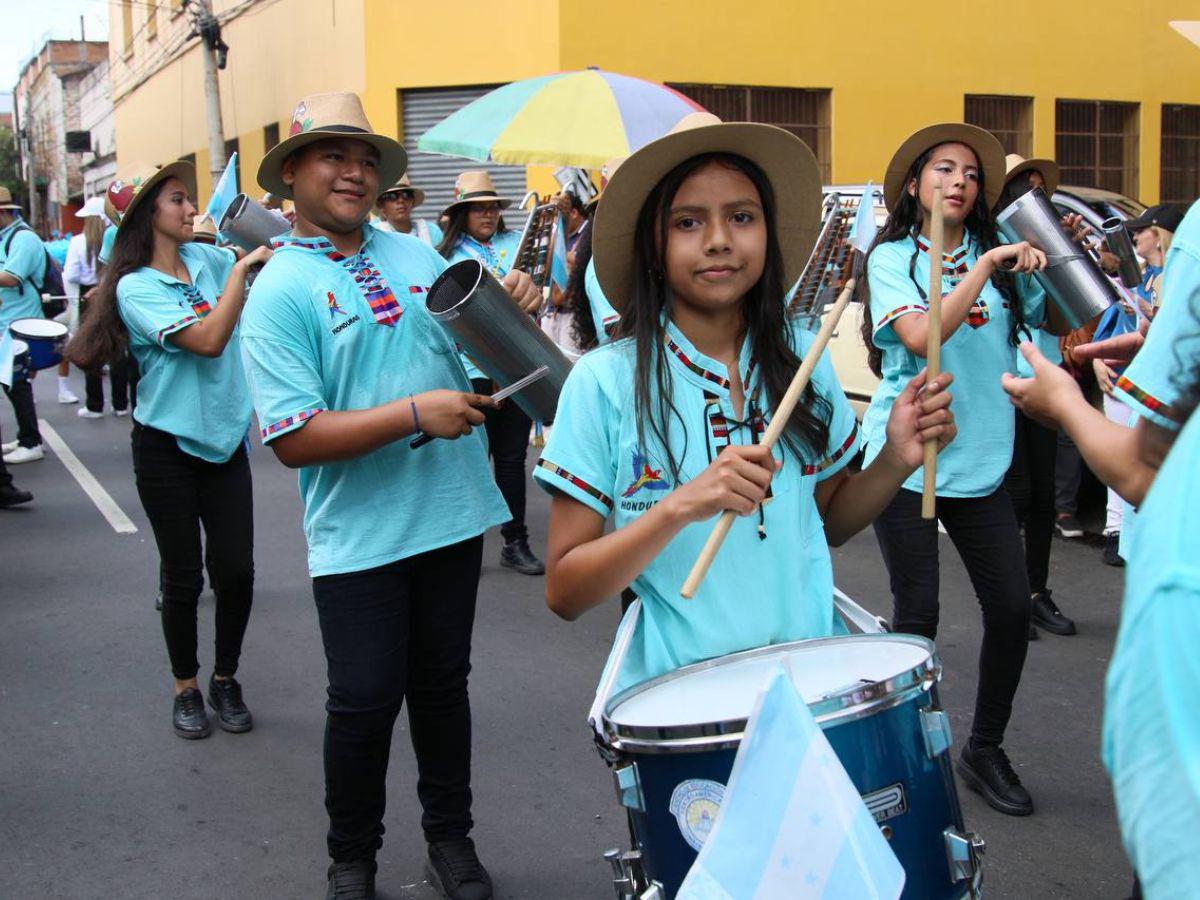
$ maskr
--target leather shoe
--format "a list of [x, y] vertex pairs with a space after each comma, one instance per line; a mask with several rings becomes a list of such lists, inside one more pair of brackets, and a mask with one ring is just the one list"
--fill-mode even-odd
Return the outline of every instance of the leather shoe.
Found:
[[220, 680], [213, 675], [210, 679], [208, 691], [209, 704], [217, 715], [220, 727], [227, 732], [240, 733], [251, 730], [253, 726], [253, 717], [243, 701], [240, 684], [232, 677]]
[[33, 496], [30, 492], [17, 489], [14, 485], [10, 484], [0, 487], [0, 508], [5, 508], [27, 503], [32, 501]]
[[469, 837], [457, 840], [433, 842], [428, 845], [428, 873], [432, 884], [441, 890], [449, 900], [491, 900], [493, 893], [491, 878], [478, 859], [473, 842]]
[[501, 552], [500, 562], [502, 566], [514, 569], [522, 574], [531, 575], [540, 575], [545, 573], [544, 563], [535, 556], [530, 549], [526, 538], [518, 538], [506, 542]]
[[373, 900], [375, 896], [375, 877], [377, 866], [375, 860], [354, 860], [349, 862], [333, 863], [328, 870], [328, 884], [326, 900]]
[[1055, 634], [1063, 636], [1075, 635], [1077, 631], [1074, 621], [1063, 614], [1052, 599], [1052, 592], [1047, 589], [1033, 596], [1032, 613], [1032, 620], [1037, 626]]
[[173, 725], [176, 735], [186, 739], [198, 739], [207, 737], [210, 733], [210, 724], [204, 708], [203, 698], [197, 688], [188, 688], [175, 696], [173, 712]]
[[1030, 815], [1033, 811], [1033, 800], [1021, 783], [1006, 754], [1000, 746], [975, 747], [969, 740], [962, 750], [956, 769], [968, 787], [982, 795], [986, 802], [995, 809], [1008, 815], [1021, 816]]

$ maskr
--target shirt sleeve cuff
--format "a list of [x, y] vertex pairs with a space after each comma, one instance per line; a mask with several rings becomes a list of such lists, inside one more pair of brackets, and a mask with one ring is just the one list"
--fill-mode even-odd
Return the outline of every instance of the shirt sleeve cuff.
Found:
[[1122, 375], [1117, 380], [1113, 387], [1113, 395], [1136, 411], [1139, 415], [1172, 432], [1180, 430], [1180, 423], [1170, 417], [1171, 409], [1169, 404], [1156, 397]]
[[877, 334], [884, 328], [902, 316], [915, 313], [928, 313], [928, 306], [917, 304], [909, 304], [894, 309], [885, 314], [874, 327], [873, 334]]
[[856, 421], [843, 443], [832, 453], [817, 463], [805, 466], [802, 472], [802, 476], [815, 476], [818, 482], [828, 479], [849, 464], [859, 449], [861, 444], [860, 431]]
[[301, 411], [264, 426], [260, 428], [261, 441], [265, 444], [285, 434], [298, 429], [324, 409], [322, 408], [313, 408]]
[[155, 338], [158, 344], [165, 349], [174, 349], [174, 347], [167, 345], [166, 338], [170, 335], [184, 329], [194, 323], [199, 321], [199, 317], [195, 315], [188, 315], [172, 324], [158, 330], [155, 334]]
[[578, 501], [607, 519], [613, 510], [613, 500], [593, 485], [562, 467], [542, 457], [534, 468], [533, 477], [548, 493], [560, 492]]

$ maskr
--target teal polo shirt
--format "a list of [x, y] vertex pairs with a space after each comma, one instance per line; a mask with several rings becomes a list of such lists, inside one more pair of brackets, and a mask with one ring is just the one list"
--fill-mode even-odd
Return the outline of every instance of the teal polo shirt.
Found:
[[113, 247], [115, 243], [117, 228], [115, 225], [110, 224], [106, 226], [102, 239], [101, 246], [97, 254], [97, 259], [102, 263], [107, 265], [111, 257]]
[[[451, 340], [425, 309], [426, 293], [447, 263], [419, 238], [363, 227], [364, 242], [355, 257], [343, 257], [326, 238], [276, 237], [275, 253], [257, 277], [242, 322], [242, 349], [264, 443], [297, 429], [322, 411], [367, 409], [435, 389], [472, 390]], [[474, 537], [511, 518], [490, 472], [483, 428], [457, 440], [436, 440], [414, 451], [406, 438], [351, 460], [304, 467], [299, 473], [310, 572], [314, 577], [370, 569]]]
[[588, 262], [585, 272], [585, 289], [598, 340], [599, 345], [607, 344], [610, 340], [607, 329], [620, 321], [620, 315], [612, 306], [603, 292], [596, 274], [593, 256]]
[[121, 277], [117, 289], [118, 311], [129, 333], [129, 345], [141, 372], [134, 418], [141, 424], [174, 434], [181, 450], [213, 464], [227, 461], [247, 436], [252, 409], [241, 358], [237, 327], [221, 355], [212, 359], [189, 352], [167, 338], [201, 320], [215, 309], [235, 261], [233, 251], [189, 242], [178, 249], [187, 269], [191, 285], [148, 266]]
[[[941, 348], [941, 368], [954, 376], [956, 439], [938, 454], [936, 485], [937, 496], [960, 498], [988, 496], [999, 487], [1011, 463], [1016, 417], [1001, 384], [1002, 373], [1015, 373], [1017, 351], [1009, 339], [1013, 316], [1005, 300], [989, 279], [966, 318]], [[866, 443], [865, 464], [870, 464], [886, 442], [886, 425], [894, 402], [907, 383], [925, 367], [926, 360], [908, 350], [894, 333], [893, 323], [903, 316], [929, 310], [918, 289], [926, 290], [929, 283], [929, 255], [923, 243], [906, 238], [877, 246], [870, 255], [867, 266], [874, 342], [882, 353], [883, 378], [864, 417], [863, 428]], [[953, 290], [979, 258], [973, 238], [944, 256], [942, 286], [943, 296]], [[1043, 324], [1046, 296], [1039, 290], [1019, 291], [1025, 321], [1031, 330]], [[904, 484], [905, 490], [923, 491], [923, 469], [919, 469]]]
[[[490, 241], [480, 242], [465, 234], [456, 244], [447, 258], [449, 265], [468, 259], [475, 259], [482, 263], [497, 279], [502, 279], [511, 269], [519, 247], [521, 235], [516, 229], [496, 233]], [[481, 370], [466, 354], [462, 354], [463, 363], [471, 379], [492, 378]]]
[[45, 248], [42, 240], [18, 217], [12, 224], [0, 231], [0, 270], [21, 280], [17, 287], [0, 287], [0, 330], [5, 331], [13, 321], [23, 318], [44, 318], [40, 295], [33, 283], [43, 278], [46, 264]]
[[[631, 584], [644, 606], [618, 679], [617, 690], [696, 661], [770, 644], [834, 634], [832, 564], [814, 494], [815, 485], [845, 467], [859, 447], [856, 418], [838, 383], [827, 355], [822, 357], [811, 380], [815, 391], [826, 400], [831, 420], [828, 446], [798, 458], [778, 443], [774, 454], [784, 465], [773, 477], [770, 497], [759, 516], [738, 517], [694, 600], [684, 600], [679, 592], [717, 519], [687, 525]], [[562, 393], [554, 426], [533, 477], [545, 489], [577, 500], [620, 529], [645, 513], [677, 486], [663, 450], [647, 430], [645, 447], [639, 443], [635, 398], [635, 343], [625, 338], [587, 353], [574, 365]], [[739, 361], [747, 398], [741, 423], [734, 418], [726, 367], [700, 353], [673, 323], [668, 323], [664, 348], [677, 416], [670, 416], [668, 438], [680, 465], [680, 481], [697, 478], [727, 444], [749, 445], [760, 439], [772, 414], [746, 340]], [[795, 323], [791, 340], [801, 358], [815, 336]]]

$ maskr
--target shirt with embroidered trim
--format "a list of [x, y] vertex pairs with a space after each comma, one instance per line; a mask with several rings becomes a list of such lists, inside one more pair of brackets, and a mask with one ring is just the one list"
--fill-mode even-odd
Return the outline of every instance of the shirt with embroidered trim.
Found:
[[210, 462], [226, 462], [244, 439], [249, 428], [252, 409], [239, 348], [239, 330], [236, 326], [221, 356], [210, 358], [186, 351], [167, 337], [198, 322], [216, 307], [235, 260], [233, 251], [190, 242], [179, 247], [191, 284], [147, 266], [121, 277], [117, 289], [118, 311], [129, 332], [131, 349], [141, 372], [134, 418], [144, 425], [174, 434], [181, 450]]
[[[496, 233], [489, 242], [481, 242], [464, 233], [447, 257], [449, 265], [469, 259], [475, 259], [485, 266], [498, 279], [502, 279], [511, 270], [520, 242], [520, 232], [511, 229], [506, 231]], [[484, 379], [492, 377], [481, 370], [466, 354], [462, 354], [463, 363], [471, 379]]]
[[0, 331], [6, 330], [13, 321], [23, 318], [44, 318], [40, 295], [34, 283], [43, 279], [46, 264], [45, 247], [38, 235], [18, 216], [10, 225], [0, 231], [0, 269], [19, 279], [20, 283], [14, 287], [0, 287]]
[[[814, 496], [816, 484], [844, 468], [859, 447], [857, 423], [825, 353], [813, 374], [812, 386], [831, 406], [829, 445], [798, 460], [779, 443], [774, 454], [785, 463], [773, 478], [770, 497], [759, 515], [738, 518], [694, 601], [681, 599], [679, 592], [716, 519], [684, 527], [631, 585], [643, 602], [643, 613], [618, 680], [618, 690], [692, 662], [762, 645], [826, 636], [834, 633], [832, 563]], [[639, 443], [635, 401], [635, 343], [624, 338], [584, 355], [575, 365], [562, 392], [556, 420], [533, 476], [544, 489], [571, 497], [621, 528], [641, 516], [676, 486], [666, 455], [647, 428], [647, 447]], [[678, 416], [670, 416], [668, 437], [684, 480], [696, 478], [727, 445], [758, 443], [771, 417], [746, 340], [739, 359], [746, 395], [741, 421], [734, 418], [726, 367], [699, 352], [673, 323], [668, 323], [665, 348]], [[792, 331], [797, 354], [802, 357], [815, 337], [796, 323]]]
[[[243, 352], [264, 443], [303, 426], [322, 411], [366, 409], [435, 389], [472, 390], [451, 340], [425, 309], [426, 292], [447, 264], [433, 249], [415, 237], [366, 227], [361, 250], [351, 258], [341, 255], [326, 238], [276, 238], [276, 253], [259, 274], [243, 319]], [[351, 460], [304, 467], [299, 473], [310, 572], [314, 577], [369, 569], [471, 538], [511, 517], [491, 476], [483, 428], [455, 441], [437, 440], [414, 451], [404, 439]], [[395, 304], [379, 302], [381, 296], [391, 297]]]

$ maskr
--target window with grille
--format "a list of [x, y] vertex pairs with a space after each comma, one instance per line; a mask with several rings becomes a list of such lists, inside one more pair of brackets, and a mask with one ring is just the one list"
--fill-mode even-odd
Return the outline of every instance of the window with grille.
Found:
[[832, 92], [827, 89], [809, 89], [691, 84], [669, 84], [675, 89], [725, 121], [750, 121], [778, 126], [798, 136], [810, 147], [816, 157], [823, 183], [831, 183], [830, 109]]
[[1139, 190], [1138, 155], [1139, 146], [1138, 125], [1139, 104], [1110, 101], [1080, 100], [1058, 100], [1056, 104], [1056, 156], [1063, 184], [1096, 187], [1121, 193], [1136, 198]]
[[1200, 196], [1200, 105], [1164, 104], [1162, 108], [1160, 164], [1161, 168], [1160, 201], [1189, 205]]
[[1033, 98], [989, 95], [966, 95], [964, 99], [964, 121], [987, 130], [996, 136], [1004, 148], [1006, 154], [1015, 153], [1027, 158], [1032, 156], [1032, 138]]
[[273, 122], [263, 127], [264, 153], [268, 152], [280, 142], [280, 126], [278, 122]]

